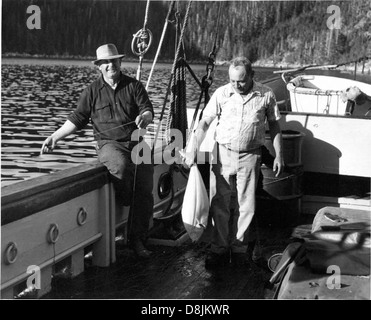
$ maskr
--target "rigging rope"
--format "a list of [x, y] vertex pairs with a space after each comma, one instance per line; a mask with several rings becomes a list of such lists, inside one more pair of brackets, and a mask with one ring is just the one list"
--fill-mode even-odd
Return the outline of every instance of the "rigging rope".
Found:
[[[175, 128], [181, 131], [182, 137], [187, 137], [187, 116], [186, 93], [186, 79], [185, 72], [184, 49], [184, 45], [183, 41], [185, 28], [187, 24], [189, 12], [191, 2], [190, 0], [184, 20], [184, 22], [179, 39], [178, 46], [173, 66], [172, 73], [173, 74], [172, 81], [172, 95], [170, 107], [168, 113], [166, 128], [168, 133], [167, 140], [168, 144], [172, 142], [173, 138], [170, 131], [171, 128]], [[180, 52], [183, 47], [183, 58], [179, 58]], [[182, 148], [184, 148], [186, 142], [184, 138], [183, 141]]]
[[169, 9], [166, 17], [165, 22], [162, 33], [159, 43], [157, 51], [152, 65], [148, 79], [146, 85], [146, 91], [148, 90], [149, 86], [152, 76], [153, 72], [159, 56], [162, 46], [165, 35], [167, 28], [169, 20], [170, 15], [173, 9], [175, 1], [172, 1], [169, 7]]
[[148, 19], [149, 8], [150, 0], [147, 0], [146, 10], [145, 15], [144, 21], [143, 28], [138, 31], [137, 33], [133, 35], [133, 38], [131, 46], [132, 51], [135, 55], [139, 56], [139, 63], [137, 71], [136, 79], [140, 81], [141, 77], [142, 67], [142, 63], [144, 54], [146, 53], [151, 45], [153, 37], [152, 32], [148, 29], [146, 27]]
[[148, 19], [149, 9], [150, 0], [147, 0], [145, 15], [145, 17], [143, 27], [144, 31], [146, 28], [147, 23]]
[[162, 123], [165, 108], [172, 85], [176, 67], [177, 66], [180, 52], [181, 45], [183, 40], [184, 34], [185, 29], [187, 25], [189, 14], [190, 9], [192, 1], [189, 1], [187, 8], [181, 33], [178, 43], [176, 52], [169, 81], [167, 90], [165, 96], [161, 113], [153, 145], [153, 150], [156, 145], [159, 133]]
[[[206, 76], [202, 78], [202, 84], [205, 89], [207, 94], [205, 98], [207, 99], [206, 103], [208, 102], [209, 98], [208, 93], [208, 89], [211, 85], [213, 81], [212, 74], [215, 68], [215, 65], [217, 41], [219, 37], [220, 24], [221, 10], [223, 3], [221, 2], [220, 1], [219, 5], [217, 17], [216, 32], [214, 37], [214, 41], [212, 50], [209, 54], [208, 59], [208, 63], [206, 67], [206, 72], [207, 72]], [[202, 111], [201, 113], [200, 117], [201, 115], [202, 117]]]
[[184, 34], [185, 29], [187, 25], [189, 14], [190, 8], [192, 1], [192, 0], [188, 3], [186, 14], [185, 13], [184, 23], [181, 31], [180, 38], [178, 42], [177, 50], [175, 56], [172, 69], [172, 74], [174, 74], [174, 72], [177, 62], [179, 56], [180, 50], [182, 46]]
[[[209, 54], [208, 58], [208, 62], [206, 66], [206, 75], [202, 78], [201, 82], [199, 82], [193, 72], [187, 64], [187, 66], [192, 75], [195, 79], [199, 85], [201, 89], [201, 93], [194, 114], [192, 122], [190, 128], [190, 132], [192, 132], [196, 119], [199, 107], [200, 107], [203, 95], [205, 95], [204, 106], [200, 113], [199, 118], [200, 120], [202, 117], [203, 111], [207, 104], [210, 98], [208, 89], [211, 85], [213, 81], [212, 75], [214, 71], [215, 67], [216, 50], [218, 37], [219, 37], [220, 23], [221, 11], [223, 2], [220, 2], [219, 5], [217, 17], [216, 33], [215, 33], [213, 46], [212, 50]], [[190, 137], [189, 135], [188, 141]]]

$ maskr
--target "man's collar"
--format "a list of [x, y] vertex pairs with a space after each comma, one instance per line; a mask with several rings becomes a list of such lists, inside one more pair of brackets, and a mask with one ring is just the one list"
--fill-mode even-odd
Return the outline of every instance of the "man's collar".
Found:
[[[253, 79], [253, 86], [249, 93], [246, 95], [249, 95], [255, 93], [259, 95], [262, 95], [262, 93], [260, 89], [261, 88], [259, 84], [255, 81]], [[229, 83], [228, 89], [227, 93], [228, 91], [229, 96], [232, 96], [233, 94], [237, 94], [237, 93], [233, 87], [232, 84]]]

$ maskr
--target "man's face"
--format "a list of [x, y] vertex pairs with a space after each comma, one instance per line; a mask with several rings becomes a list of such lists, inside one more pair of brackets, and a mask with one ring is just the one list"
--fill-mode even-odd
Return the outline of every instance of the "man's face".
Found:
[[252, 83], [252, 79], [250, 75], [247, 74], [244, 66], [239, 66], [233, 67], [235, 66], [230, 66], [229, 70], [229, 74], [230, 82], [234, 89], [235, 89], [237, 93], [242, 94], [247, 94], [250, 87]]
[[104, 77], [109, 79], [114, 80], [119, 76], [120, 72], [121, 59], [119, 58], [116, 59], [104, 60], [102, 60], [100, 61], [98, 66]]

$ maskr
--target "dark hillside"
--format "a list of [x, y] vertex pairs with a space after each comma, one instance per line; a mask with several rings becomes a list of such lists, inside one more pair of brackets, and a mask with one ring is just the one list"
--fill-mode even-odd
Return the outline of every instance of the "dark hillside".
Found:
[[[296, 64], [329, 63], [354, 60], [371, 53], [371, 2], [367, 0], [355, 1], [192, 1], [185, 41], [188, 60], [203, 60], [212, 49], [214, 39], [217, 34], [218, 60], [223, 61], [241, 54], [248, 56], [251, 60], [264, 62], [268, 64]], [[87, 0], [2, 0], [2, 53], [74, 57], [94, 57], [96, 47], [103, 43], [113, 42], [130, 57], [134, 58], [131, 52], [131, 42], [133, 34], [143, 27], [147, 1]], [[155, 54], [170, 3], [170, 1], [150, 1], [147, 25], [154, 35], [154, 43], [144, 58], [152, 59]], [[161, 60], [171, 60], [174, 55], [176, 27], [175, 16], [173, 13], [161, 54]], [[41, 29], [29, 29], [26, 23], [32, 14], [26, 11], [30, 5], [37, 5], [40, 9]], [[189, 1], [177, 1], [174, 7], [183, 19]], [[218, 12], [221, 4], [220, 25], [217, 29]], [[340, 21], [339, 28], [333, 28], [336, 21]]]

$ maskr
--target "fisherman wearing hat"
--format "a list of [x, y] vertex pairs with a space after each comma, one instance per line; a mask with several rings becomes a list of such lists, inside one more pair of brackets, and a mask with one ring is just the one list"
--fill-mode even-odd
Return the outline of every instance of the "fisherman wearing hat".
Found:
[[67, 118], [66, 123], [45, 140], [41, 149], [41, 154], [51, 152], [55, 147], [58, 141], [83, 128], [91, 121], [97, 145], [97, 152], [99, 161], [106, 166], [110, 173], [116, 190], [116, 201], [122, 205], [130, 205], [131, 207], [128, 225], [129, 233], [129, 243], [140, 258], [147, 258], [152, 253], [146, 249], [145, 244], [149, 227], [149, 222], [153, 212], [153, 163], [133, 164], [131, 153], [138, 141], [132, 141], [132, 134], [137, 128], [144, 129], [151, 123], [154, 115], [152, 104], [144, 87], [141, 82], [124, 74], [120, 67], [123, 54], [119, 54], [115, 44], [104, 44], [96, 50], [97, 59], [92, 62], [100, 69], [101, 76], [84, 89], [77, 103], [77, 107]]

